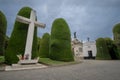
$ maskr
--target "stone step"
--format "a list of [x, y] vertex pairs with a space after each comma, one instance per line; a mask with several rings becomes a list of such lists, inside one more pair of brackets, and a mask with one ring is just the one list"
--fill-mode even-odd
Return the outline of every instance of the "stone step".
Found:
[[25, 65], [18, 64], [14, 64], [11, 66], [5, 66], [5, 71], [20, 70], [31, 69], [35, 69], [44, 68], [48, 67], [48, 66], [41, 64], [37, 64], [39, 63], [35, 64], [31, 64]]

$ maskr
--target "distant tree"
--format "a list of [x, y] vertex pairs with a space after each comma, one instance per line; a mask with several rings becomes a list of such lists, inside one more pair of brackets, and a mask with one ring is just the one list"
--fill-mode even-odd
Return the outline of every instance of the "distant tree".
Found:
[[116, 45], [118, 50], [119, 56], [120, 58], [120, 23], [119, 23], [115, 25], [113, 29], [114, 41], [115, 45]]
[[63, 61], [73, 61], [73, 59], [74, 61], [72, 52], [71, 47], [71, 35], [69, 27], [65, 20], [63, 18], [59, 18], [55, 20], [54, 21], [52, 25], [51, 35], [50, 42], [50, 58], [54, 60]]
[[5, 45], [5, 41], [6, 33], [7, 25], [7, 21], [5, 16], [0, 10], [0, 56], [3, 56], [4, 54], [5, 48], [4, 50]]
[[111, 58], [111, 57], [109, 53], [109, 49], [108, 49], [106, 40], [103, 38], [98, 38], [96, 41], [97, 52], [96, 59], [105, 60], [110, 60]]
[[44, 58], [49, 58], [49, 47], [50, 37], [49, 33], [45, 33], [42, 37], [40, 44], [39, 57]]
[[[17, 56], [18, 55], [20, 55], [20, 53], [23, 57], [25, 50], [26, 41], [28, 29], [29, 24], [25, 24], [17, 21], [15, 21], [14, 28], [9, 41], [7, 49], [5, 55], [5, 61], [8, 65], [9, 64], [17, 63], [19, 60]], [[36, 58], [38, 56], [37, 53], [37, 28], [35, 27], [33, 40], [32, 53], [32, 58]], [[18, 13], [17, 15], [24, 16], [22, 17], [30, 18], [31, 11], [32, 9], [28, 7], [23, 7]]]

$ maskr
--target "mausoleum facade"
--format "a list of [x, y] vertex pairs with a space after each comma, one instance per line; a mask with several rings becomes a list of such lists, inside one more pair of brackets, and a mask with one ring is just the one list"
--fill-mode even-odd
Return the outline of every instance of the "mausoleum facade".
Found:
[[95, 59], [96, 55], [96, 42], [94, 41], [90, 41], [83, 43], [83, 53], [84, 59]]
[[71, 43], [72, 47], [73, 55], [74, 55], [74, 59], [78, 61], [79, 60], [83, 59], [83, 43], [81, 42], [76, 38], [74, 38]]

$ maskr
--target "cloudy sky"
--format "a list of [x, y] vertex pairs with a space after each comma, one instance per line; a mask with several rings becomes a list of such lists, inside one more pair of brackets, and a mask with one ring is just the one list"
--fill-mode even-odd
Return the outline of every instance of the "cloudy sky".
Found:
[[19, 10], [23, 7], [28, 6], [32, 8], [37, 11], [37, 15], [38, 21], [46, 24], [46, 28], [44, 29], [38, 29], [38, 34], [40, 37], [44, 34], [42, 33], [49, 32], [50, 34], [51, 30], [52, 22], [57, 18], [64, 18], [67, 22], [70, 28], [72, 36], [73, 38], [73, 33], [76, 32], [77, 32], [77, 38], [84, 41], [87, 40], [87, 37], [90, 37], [90, 40], [95, 40], [100, 37], [111, 37], [111, 39], [113, 35], [112, 33], [112, 29], [115, 24], [120, 22], [120, 0], [0, 0], [0, 9], [5, 15], [7, 19], [8, 24], [7, 35], [11, 36], [10, 35], [13, 29], [14, 24], [16, 16]]

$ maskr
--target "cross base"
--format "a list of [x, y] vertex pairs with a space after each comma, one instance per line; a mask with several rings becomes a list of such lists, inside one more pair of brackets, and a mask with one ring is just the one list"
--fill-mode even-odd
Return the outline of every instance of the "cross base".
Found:
[[12, 66], [6, 65], [4, 70], [6, 71], [19, 70], [23, 70], [34, 69], [47, 68], [47, 66], [42, 64], [36, 63], [38, 64], [32, 64], [26, 65], [16, 64], [12, 64]]
[[34, 64], [38, 63], [38, 62], [37, 58], [36, 60], [21, 60], [17, 63], [20, 64]]

